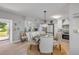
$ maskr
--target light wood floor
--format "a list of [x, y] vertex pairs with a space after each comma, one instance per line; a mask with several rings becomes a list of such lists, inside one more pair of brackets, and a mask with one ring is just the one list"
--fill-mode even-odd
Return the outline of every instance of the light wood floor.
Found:
[[[22, 42], [24, 43], [20, 42], [12, 44], [11, 44], [7, 41], [3, 41], [1, 42], [0, 40], [0, 55], [40, 55], [39, 51], [38, 50], [35, 46], [32, 46], [32, 49], [30, 51], [29, 47], [29, 43], [27, 42]], [[68, 51], [66, 50], [68, 50], [68, 46], [67, 45], [69, 44], [65, 43], [64, 42], [63, 40], [62, 45], [61, 53], [58, 47], [54, 48], [53, 55], [66, 55]], [[65, 42], [66, 42], [66, 41], [65, 40]]]
[[[40, 51], [35, 47], [37, 46], [32, 46], [30, 51], [29, 47], [28, 50], [28, 54], [31, 55], [42, 55], [40, 54], [45, 55], [50, 55], [52, 54], [48, 54], [40, 53]], [[67, 55], [66, 51], [63, 49], [63, 48], [62, 46], [60, 51], [59, 47], [54, 47], [53, 50], [53, 54], [52, 55]]]
[[[69, 40], [62, 40], [61, 45], [61, 51], [59, 47], [60, 46], [55, 46], [53, 49], [53, 54], [51, 55], [68, 55], [69, 53]], [[28, 49], [28, 54], [31, 55], [40, 55], [40, 53], [38, 49], [37, 50], [36, 46], [32, 46], [31, 51], [28, 47], [27, 51]], [[43, 53], [43, 55], [44, 55], [44, 54]], [[48, 54], [47, 53], [47, 55], [48, 55]]]
[[20, 42], [11, 44], [7, 41], [0, 41], [0, 55], [27, 55], [27, 49], [29, 45], [27, 42], [22, 42], [24, 43]]

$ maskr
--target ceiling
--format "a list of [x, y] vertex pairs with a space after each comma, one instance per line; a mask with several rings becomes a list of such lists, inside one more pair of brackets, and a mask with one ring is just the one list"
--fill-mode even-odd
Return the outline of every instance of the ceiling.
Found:
[[63, 15], [61, 16], [66, 17], [68, 14], [68, 4], [64, 3], [2, 3], [1, 5], [0, 3], [0, 7], [8, 9], [10, 11], [11, 11], [15, 12], [24, 16], [34, 17], [37, 18], [44, 19], [44, 15], [43, 11], [46, 10], [47, 10], [47, 19], [52, 19], [50, 17], [53, 15], [57, 15], [55, 14], [59, 15]]

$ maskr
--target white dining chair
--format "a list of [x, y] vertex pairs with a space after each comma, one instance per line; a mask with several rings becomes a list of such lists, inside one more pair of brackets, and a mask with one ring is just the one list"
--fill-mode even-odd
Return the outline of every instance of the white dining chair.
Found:
[[53, 53], [53, 37], [49, 36], [50, 37], [46, 36], [42, 36], [44, 37], [40, 37], [40, 44], [39, 45], [40, 53]]

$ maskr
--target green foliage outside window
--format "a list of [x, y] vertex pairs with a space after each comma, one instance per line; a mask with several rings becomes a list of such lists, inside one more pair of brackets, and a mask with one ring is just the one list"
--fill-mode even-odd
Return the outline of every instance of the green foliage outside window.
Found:
[[6, 32], [7, 30], [7, 26], [6, 25], [8, 24], [0, 22], [0, 32]]

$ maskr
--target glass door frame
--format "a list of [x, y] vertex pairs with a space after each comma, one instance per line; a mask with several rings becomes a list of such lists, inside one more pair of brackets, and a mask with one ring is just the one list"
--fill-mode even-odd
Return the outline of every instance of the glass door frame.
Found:
[[10, 43], [13, 43], [12, 34], [13, 30], [12, 32], [13, 27], [12, 29], [13, 25], [12, 27], [12, 20], [11, 20], [0, 18], [0, 21], [3, 22], [8, 22], [9, 24], [9, 32], [10, 30], [9, 35], [9, 39]]

